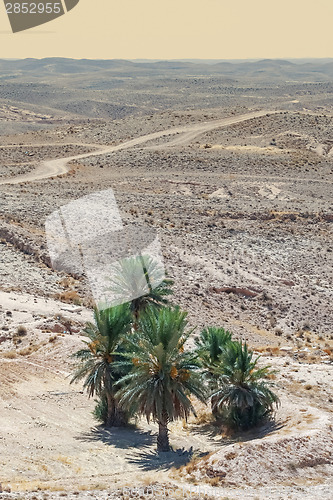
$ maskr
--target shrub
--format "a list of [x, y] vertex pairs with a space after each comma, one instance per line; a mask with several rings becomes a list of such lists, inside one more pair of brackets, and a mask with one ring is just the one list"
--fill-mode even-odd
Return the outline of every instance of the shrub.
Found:
[[16, 335], [19, 337], [22, 337], [27, 335], [27, 330], [25, 326], [21, 325], [19, 325], [17, 329]]
[[105, 396], [102, 396], [98, 399], [93, 400], [95, 401], [96, 405], [92, 413], [95, 419], [103, 424], [106, 424], [107, 420], [108, 410], [107, 400]]
[[81, 300], [76, 290], [68, 290], [59, 294], [58, 293], [56, 298], [61, 301], [67, 303], [72, 303], [76, 305], [81, 305]]
[[2, 353], [2, 356], [7, 359], [15, 359], [17, 357], [17, 353], [14, 351], [7, 351]]
[[216, 369], [216, 373], [220, 375], [220, 387], [212, 396], [214, 399], [214, 405], [221, 413], [223, 419], [229, 426], [243, 429], [247, 429], [256, 425], [266, 417], [270, 416], [273, 411], [274, 405], [279, 405], [279, 398], [271, 391], [268, 377], [275, 372], [270, 372], [268, 366], [261, 368], [257, 368], [258, 357], [253, 360], [253, 352], [248, 350], [246, 343], [238, 342], [230, 342], [223, 352], [219, 363]]

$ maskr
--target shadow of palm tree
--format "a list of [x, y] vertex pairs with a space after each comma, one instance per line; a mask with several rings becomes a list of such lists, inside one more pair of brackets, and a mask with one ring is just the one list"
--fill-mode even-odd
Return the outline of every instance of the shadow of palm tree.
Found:
[[232, 442], [239, 441], [248, 442], [246, 441], [251, 441], [256, 439], [260, 439], [279, 430], [284, 427], [285, 424], [281, 421], [278, 422], [273, 420], [269, 420], [261, 425], [252, 429], [245, 431], [240, 431], [236, 432], [231, 436]]
[[256, 428], [251, 431], [248, 431], [248, 439], [245, 440], [249, 440], [266, 437], [265, 436], [270, 434], [279, 430], [285, 426], [285, 423], [280, 420], [279, 421], [269, 420], [264, 424], [259, 427]]
[[188, 425], [188, 429], [192, 435], [204, 435], [207, 439], [211, 440], [217, 436], [221, 435], [221, 425], [217, 422], [209, 422], [201, 424], [194, 423], [190, 425]]
[[205, 435], [206, 437], [211, 439], [221, 435], [221, 442], [218, 441], [219, 446], [226, 445], [242, 440], [244, 442], [265, 437], [265, 436], [277, 431], [284, 427], [285, 423], [282, 421], [269, 420], [262, 425], [246, 431], [236, 431], [227, 436], [221, 434], [221, 428], [223, 424], [221, 421], [212, 422], [198, 425], [194, 424], [191, 429], [192, 434], [196, 434]]
[[219, 446], [225, 446], [240, 441], [244, 442], [262, 438], [283, 428], [285, 423], [281, 421], [269, 420], [261, 425], [252, 429], [240, 431], [235, 431], [226, 436], [221, 433], [222, 422], [220, 421], [213, 422], [202, 425], [194, 425], [190, 431], [194, 434], [200, 434], [205, 436], [210, 439], [215, 438], [213, 442], [217, 443], [216, 436], [221, 436], [221, 441], [217, 441]]
[[132, 448], [142, 448], [150, 446], [154, 444], [156, 438], [152, 435], [150, 430], [145, 432], [132, 427], [127, 427], [123, 428], [119, 427], [110, 429], [100, 426], [91, 429], [89, 432], [81, 434], [75, 438], [80, 441], [89, 442], [100, 441], [108, 445], [111, 445], [121, 449]]
[[133, 464], [146, 471], [150, 471], [155, 470], [164, 471], [174, 467], [178, 468], [189, 463], [195, 453], [195, 457], [203, 457], [208, 453], [206, 452], [194, 451], [192, 447], [188, 450], [183, 449], [185, 448], [159, 453], [156, 451], [151, 451], [139, 453], [134, 456], [132, 455], [127, 457], [128, 461]]

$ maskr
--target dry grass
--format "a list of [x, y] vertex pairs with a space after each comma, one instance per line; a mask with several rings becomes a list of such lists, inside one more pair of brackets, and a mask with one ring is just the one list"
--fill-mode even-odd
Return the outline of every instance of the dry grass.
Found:
[[220, 482], [220, 478], [217, 476], [215, 477], [210, 478], [205, 482], [207, 482], [212, 486], [214, 487], [219, 486]]
[[28, 481], [29, 480], [24, 480], [19, 482], [12, 482], [11, 484], [12, 492], [28, 492], [40, 490], [57, 491], [62, 491], [66, 488], [60, 485], [50, 484], [49, 482], [45, 481], [34, 480]]
[[17, 355], [16, 351], [7, 351], [2, 353], [2, 357], [8, 359], [14, 359], [18, 356]]
[[142, 482], [143, 486], [150, 486], [152, 484], [153, 480], [151, 475], [147, 475], [144, 477], [140, 477], [140, 481]]
[[74, 278], [70, 277], [66, 277], [59, 281], [59, 283], [62, 287], [67, 288], [74, 287], [72, 286], [76, 283], [75, 282]]
[[66, 303], [71, 303], [77, 305], [81, 305], [81, 299], [76, 290], [69, 290], [60, 293], [56, 295], [56, 299]]
[[208, 453], [204, 456], [196, 456], [194, 455], [190, 462], [186, 464], [181, 466], [177, 469], [176, 468], [172, 468], [173, 473], [172, 476], [175, 477], [180, 477], [185, 474], [191, 475], [194, 471], [195, 472], [198, 468], [199, 463], [200, 465], [206, 463], [215, 452], [212, 452]]
[[19, 325], [17, 329], [16, 336], [21, 337], [23, 337], [27, 335], [27, 330], [25, 326], [21, 325]]
[[72, 465], [72, 461], [69, 457], [61, 455], [60, 455], [56, 457], [56, 460], [60, 462], [65, 465]]
[[[33, 353], [31, 352], [34, 352], [32, 348], [32, 346], [28, 346], [24, 348], [17, 352], [21, 356], [27, 356], [31, 354]], [[37, 350], [36, 348], [35, 350]]]
[[195, 420], [195, 423], [199, 425], [212, 423], [214, 419], [212, 415], [211, 411], [203, 411], [205, 410], [197, 412], [197, 416]]
[[26, 347], [21, 349], [18, 353], [21, 356], [27, 356], [33, 353], [34, 352], [38, 351], [41, 347], [45, 345], [45, 342], [43, 342], [39, 344], [30, 344], [30, 345]]
[[106, 490], [109, 488], [109, 484], [105, 483], [93, 483], [91, 484], [81, 484], [75, 487], [80, 491], [97, 490]]
[[273, 349], [277, 349], [279, 352], [279, 348], [278, 348], [274, 346], [256, 346], [255, 351], [259, 353], [271, 354], [273, 351]]

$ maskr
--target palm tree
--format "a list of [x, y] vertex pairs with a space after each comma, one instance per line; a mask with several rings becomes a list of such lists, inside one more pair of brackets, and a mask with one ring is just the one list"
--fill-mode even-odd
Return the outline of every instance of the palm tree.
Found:
[[168, 423], [177, 419], [188, 417], [191, 412], [196, 414], [189, 396], [193, 395], [203, 402], [206, 400], [206, 395], [200, 374], [197, 370], [199, 364], [195, 362], [195, 353], [185, 352], [184, 347], [192, 331], [186, 331], [187, 326], [186, 313], [180, 311], [179, 307], [173, 308], [168, 307], [160, 309], [150, 309], [140, 318], [138, 329], [131, 342], [133, 370], [121, 380], [122, 386], [117, 394], [121, 405], [129, 411], [134, 411], [146, 416], [148, 423], [152, 419], [158, 423], [159, 429], [157, 441], [157, 451], [170, 451], [168, 428]]
[[[217, 390], [219, 376], [216, 372], [216, 366], [218, 365], [222, 352], [231, 340], [232, 336], [230, 332], [221, 327], [207, 327], [201, 331], [199, 335], [195, 340], [195, 349], [202, 368], [203, 368], [204, 377], [211, 391]], [[212, 412], [215, 417], [217, 417], [218, 410], [215, 401], [215, 397], [211, 397], [211, 402]]]
[[217, 364], [225, 346], [231, 341], [232, 334], [228, 331], [221, 327], [207, 327], [201, 331], [199, 335], [195, 340], [196, 351], [202, 365], [206, 372], [212, 375], [214, 374], [213, 366]]
[[211, 396], [215, 398], [214, 403], [215, 408], [225, 410], [225, 415], [228, 421], [238, 428], [246, 429], [254, 426], [260, 422], [263, 418], [271, 414], [274, 406], [279, 404], [279, 397], [273, 393], [267, 378], [271, 373], [268, 366], [257, 368], [259, 357], [253, 359], [253, 352], [248, 350], [246, 343], [238, 342], [230, 342], [224, 349], [219, 362], [215, 369], [216, 375], [220, 377], [221, 385]]
[[[123, 357], [124, 345], [126, 341], [126, 336], [130, 331], [132, 319], [128, 306], [127, 304], [99, 310], [95, 307], [94, 314], [95, 323], [87, 323], [83, 333], [90, 339], [85, 343], [87, 347], [76, 352], [73, 356], [79, 361], [79, 365], [72, 378], [71, 383], [84, 379], [84, 388], [87, 390], [89, 397], [96, 394], [100, 399], [100, 404], [107, 401], [107, 413], [105, 423], [107, 427], [125, 425], [127, 422], [127, 417], [124, 412], [119, 406], [115, 396], [115, 384], [126, 372], [126, 364]], [[131, 366], [128, 362], [127, 368]]]
[[169, 303], [167, 297], [173, 293], [170, 287], [173, 285], [173, 281], [164, 277], [164, 269], [160, 262], [154, 259], [150, 256], [144, 256], [141, 255], [124, 259], [117, 263], [114, 269], [114, 277], [110, 279], [111, 283], [110, 291], [115, 295], [116, 300], [126, 301], [130, 302], [130, 308], [134, 318], [134, 329], [137, 329], [140, 314], [150, 306], [159, 308]]

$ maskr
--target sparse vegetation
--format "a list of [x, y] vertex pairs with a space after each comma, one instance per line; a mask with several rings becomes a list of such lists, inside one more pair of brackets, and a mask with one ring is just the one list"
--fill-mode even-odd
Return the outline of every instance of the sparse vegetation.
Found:
[[57, 295], [57, 299], [63, 302], [68, 303], [72, 303], [76, 305], [81, 305], [81, 300], [77, 291], [75, 290], [67, 290]]
[[6, 351], [1, 353], [3, 358], [10, 359], [15, 359], [17, 356], [17, 352], [15, 351]]
[[[70, 74], [66, 74], [66, 61], [23, 61], [1, 62], [8, 67], [2, 72], [0, 184], [19, 174], [30, 175], [30, 180], [2, 187], [1, 236], [1, 352], [2, 475], [17, 497], [22, 490], [22, 499], [65, 496], [100, 497], [120, 498], [121, 492], [109, 490], [127, 484], [158, 484], [173, 463], [183, 485], [200, 486], [230, 488], [230, 496], [270, 496], [272, 484], [275, 496], [331, 498], [328, 484], [331, 469], [332, 429], [329, 425], [332, 406], [332, 231], [332, 118], [330, 68], [325, 62], [325, 72], [308, 70], [312, 65], [282, 63], [266, 61], [252, 64], [251, 78], [227, 68], [231, 78], [223, 78], [224, 66], [215, 65], [212, 75], [207, 65], [200, 68], [170, 64], [139, 67], [119, 60], [106, 70], [98, 63], [70, 60]], [[175, 282], [174, 293], [153, 298], [147, 263], [138, 262], [146, 292], [139, 298], [129, 295], [129, 326], [122, 342], [104, 350], [105, 335], [86, 338], [87, 359], [76, 358], [78, 370], [90, 361], [92, 370], [82, 380], [97, 384], [89, 402], [81, 387], [68, 387], [67, 373], [73, 369], [69, 354], [80, 348], [82, 327], [94, 305], [86, 276], [71, 276], [51, 269], [42, 225], [46, 215], [71, 201], [113, 185], [124, 225], [145, 224], [158, 230], [164, 259]], [[115, 394], [131, 386], [127, 376], [151, 378], [161, 358], [139, 344], [145, 336], [140, 325], [150, 313], [159, 317], [163, 307], [170, 307], [169, 300], [189, 311], [189, 325], [198, 325], [178, 356], [193, 354], [193, 373], [199, 379], [208, 404], [201, 403], [184, 387], [184, 395], [198, 414], [166, 424], [173, 452], [159, 457], [153, 451], [158, 424], [146, 425], [139, 408], [132, 407], [136, 427], [106, 429], [109, 408], [104, 381], [110, 380], [118, 416], [128, 421]], [[282, 399], [275, 423], [265, 420], [273, 417], [277, 402], [261, 401], [268, 412], [254, 429], [233, 420], [226, 400], [218, 407], [213, 395], [220, 390], [241, 401], [240, 391], [252, 396], [251, 377], [269, 362], [280, 371], [267, 373], [252, 384], [262, 383]], [[254, 362], [259, 351], [263, 355], [238, 387], [243, 368], [223, 360], [235, 339], [243, 339]], [[59, 176], [40, 161], [91, 151], [96, 143], [100, 154], [71, 161], [67, 175]], [[223, 331], [222, 324], [234, 336], [211, 345], [199, 355], [194, 342], [202, 331]], [[178, 355], [170, 361], [169, 395], [181, 378], [172, 366]], [[48, 181], [33, 182], [36, 166], [43, 175], [53, 173]], [[157, 401], [152, 391], [145, 390], [147, 404]], [[98, 391], [98, 365], [106, 375]], [[26, 72], [30, 65], [41, 68], [42, 86], [35, 70]], [[116, 151], [104, 155], [102, 149], [117, 145]], [[145, 140], [150, 137], [148, 143], [125, 144], [133, 139]], [[202, 452], [212, 450], [213, 457], [205, 458]], [[284, 111], [275, 113], [268, 111], [282, 107]], [[135, 348], [126, 341], [137, 339]], [[296, 76], [286, 80], [295, 67]]]
[[19, 337], [23, 337], [27, 335], [27, 330], [25, 326], [21, 325], [19, 325], [17, 329], [16, 335]]

